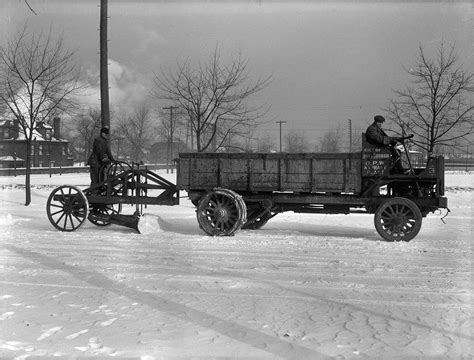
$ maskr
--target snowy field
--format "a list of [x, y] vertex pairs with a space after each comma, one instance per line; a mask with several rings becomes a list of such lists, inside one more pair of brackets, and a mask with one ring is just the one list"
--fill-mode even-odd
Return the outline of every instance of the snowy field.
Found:
[[[192, 204], [184, 197], [180, 206], [152, 206], [145, 210], [156, 219], [154, 230], [143, 235], [119, 226], [98, 227], [88, 222], [75, 232], [63, 233], [54, 229], [47, 219], [45, 208], [48, 195], [56, 185], [68, 184], [88, 187], [88, 174], [32, 176], [32, 204], [25, 208], [24, 177], [0, 177], [1, 290], [0, 295], [0, 359], [56, 358], [209, 359], [470, 359], [474, 358], [473, 255], [472, 248], [474, 173], [446, 173], [447, 195], [451, 212], [442, 222], [443, 212], [424, 218], [421, 231], [412, 242], [391, 243], [382, 241], [375, 230], [372, 215], [279, 214], [261, 229], [240, 231], [235, 237], [209, 237], [199, 229]], [[175, 174], [163, 174], [173, 181]]]

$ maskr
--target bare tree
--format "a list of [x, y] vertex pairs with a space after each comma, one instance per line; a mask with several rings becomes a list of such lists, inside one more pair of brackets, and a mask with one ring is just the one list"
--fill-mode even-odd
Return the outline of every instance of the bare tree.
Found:
[[177, 62], [177, 70], [166, 72], [162, 69], [159, 75], [155, 75], [155, 96], [183, 109], [186, 113], [192, 128], [192, 132], [195, 136], [197, 151], [216, 150], [226, 142], [228, 137], [237, 135], [247, 131], [247, 125], [254, 122], [263, 117], [268, 109], [261, 106], [249, 106], [250, 98], [268, 86], [272, 77], [251, 79], [248, 67], [249, 61], [240, 54], [230, 60], [230, 64], [223, 64], [218, 48], [216, 48], [209, 61], [194, 68], [190, 64], [189, 60], [182, 62]]
[[[100, 33], [99, 37], [100, 45], [100, 81], [101, 103], [101, 108], [102, 126], [110, 127], [110, 121], [111, 115], [109, 99], [108, 62], [108, 0], [100, 0], [100, 25], [99, 29]], [[34, 15], [38, 15], [34, 8], [30, 5], [29, 0], [23, 0], [25, 4]]]
[[[232, 136], [228, 138], [228, 143], [226, 146], [229, 150], [227, 151], [236, 151], [234, 150], [245, 152], [251, 152], [258, 151], [259, 144], [259, 140], [256, 136], [256, 131], [258, 127], [258, 124], [248, 124], [246, 131], [245, 133], [243, 130], [239, 136], [240, 137]], [[235, 141], [236, 138], [240, 139], [239, 143]]]
[[258, 139], [257, 146], [257, 152], [261, 152], [265, 153], [270, 152], [276, 148], [276, 145], [275, 140], [269, 135], [267, 134], [262, 137]]
[[357, 152], [362, 150], [362, 135], [363, 131], [365, 131], [362, 127], [357, 125], [353, 125], [352, 132], [352, 141], [351, 146], [350, 148], [352, 152]]
[[392, 120], [396, 121], [400, 128], [402, 135], [409, 133], [415, 134], [414, 143], [419, 146], [427, 152], [428, 158], [434, 152], [437, 145], [453, 145], [458, 139], [462, 139], [473, 133], [474, 125], [474, 104], [471, 96], [474, 91], [474, 74], [466, 72], [460, 65], [453, 45], [448, 52], [442, 42], [434, 59], [429, 58], [420, 44], [417, 62], [408, 71], [412, 79], [411, 84], [404, 89], [395, 92], [397, 98], [393, 100], [386, 110]]
[[[165, 140], [167, 144], [166, 164], [170, 165], [173, 157], [175, 156], [175, 152], [179, 149], [174, 148], [174, 143], [179, 139], [183, 132], [186, 126], [185, 115], [184, 111], [180, 108], [172, 105], [170, 106], [161, 108], [159, 112], [159, 116], [160, 120], [157, 128], [159, 137]], [[167, 172], [169, 169], [167, 167]]]
[[355, 126], [351, 123], [352, 129], [347, 129], [339, 123], [337, 126], [326, 131], [319, 139], [319, 145], [316, 145], [316, 151], [327, 153], [338, 153], [348, 151], [350, 150], [352, 152], [360, 151], [361, 147], [362, 139], [362, 130], [360, 126]]
[[[254, 137], [255, 132], [259, 124], [253, 123], [248, 123], [246, 124], [240, 124], [242, 125], [229, 130], [225, 125], [223, 128], [219, 129], [216, 138], [221, 138], [224, 140], [219, 143], [219, 147], [214, 144], [213, 148], [216, 148], [216, 151], [235, 152], [251, 152], [255, 151], [253, 144], [256, 140]], [[226, 134], [225, 137], [222, 135]]]
[[309, 143], [304, 134], [305, 133], [299, 133], [293, 130], [292, 130], [285, 136], [284, 140], [286, 145], [285, 148], [286, 152], [293, 153], [297, 153], [308, 152], [310, 147]]
[[93, 138], [98, 134], [101, 127], [101, 113], [100, 108], [89, 108], [87, 113], [80, 114], [72, 118], [72, 123], [67, 126], [68, 132], [64, 135], [76, 149], [80, 149], [81, 158], [86, 164], [92, 148]]
[[137, 162], [146, 160], [146, 151], [156, 139], [158, 133], [156, 128], [156, 124], [150, 107], [148, 103], [144, 102], [138, 105], [130, 112], [124, 112], [120, 115], [120, 119], [117, 128], [117, 136], [124, 141], [125, 145], [128, 147], [131, 160]]
[[336, 128], [331, 129], [327, 131], [320, 137], [319, 142], [319, 151], [325, 153], [335, 153], [342, 152], [343, 147], [343, 133], [342, 128], [339, 124]]
[[66, 48], [61, 37], [54, 41], [51, 30], [47, 33], [41, 33], [29, 35], [25, 25], [5, 46], [0, 47], [0, 100], [5, 104], [12, 115], [19, 123], [21, 133], [26, 137], [26, 175], [25, 179], [26, 191], [26, 200], [25, 205], [29, 205], [31, 201], [30, 184], [31, 162], [31, 148], [36, 128], [42, 122], [49, 122], [52, 117], [61, 113], [68, 113], [75, 108], [74, 94], [83, 88], [79, 81], [79, 72], [74, 62], [74, 53]]
[[33, 8], [30, 4], [28, 0], [23, 0], [25, 4], [28, 8], [33, 14], [37, 15], [36, 11]]

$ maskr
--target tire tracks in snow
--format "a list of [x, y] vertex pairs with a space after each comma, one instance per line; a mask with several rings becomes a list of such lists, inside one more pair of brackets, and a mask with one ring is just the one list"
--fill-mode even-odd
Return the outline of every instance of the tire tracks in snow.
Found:
[[327, 356], [316, 351], [294, 343], [290, 343], [264, 333], [215, 316], [192, 308], [188, 306], [160, 297], [148, 292], [136, 289], [112, 280], [101, 274], [63, 263], [45, 255], [12, 245], [6, 245], [8, 250], [39, 263], [44, 266], [68, 272], [72, 277], [107, 291], [151, 307], [180, 319], [215, 331], [225, 336], [273, 354], [277, 357], [288, 359], [300, 359], [327, 358]]
[[[286, 348], [272, 337], [252, 329], [242, 328], [242, 326], [216, 317], [155, 295], [150, 291], [134, 289], [122, 283], [111, 280], [104, 275], [60, 262], [49, 256], [11, 245], [7, 245], [5, 248], [17, 254], [51, 268], [64, 271], [76, 278], [98, 288], [115, 293], [121, 296], [125, 296], [132, 300], [140, 302], [177, 317], [217, 331], [227, 336], [259, 348], [260, 342], [256, 342], [252, 339], [261, 336], [266, 339], [265, 343], [272, 345], [284, 354], [297, 354], [299, 350], [302, 356], [310, 355], [312, 350], [302, 347], [298, 350]], [[260, 278], [258, 282], [279, 289], [282, 293], [298, 294], [301, 298], [310, 299], [323, 303], [331, 303], [341, 308], [349, 308], [353, 311], [369, 314], [373, 316], [392, 321], [427, 330], [436, 332], [442, 335], [450, 335], [469, 340], [474, 340], [473, 336], [425, 324], [415, 321], [392, 316], [356, 305], [349, 300], [332, 299], [328, 297], [281, 285]], [[254, 281], [238, 272], [225, 269], [220, 271], [213, 271], [220, 276], [245, 279], [249, 281]], [[426, 306], [433, 306], [429, 302]], [[245, 336], [241, 336], [245, 332]]]

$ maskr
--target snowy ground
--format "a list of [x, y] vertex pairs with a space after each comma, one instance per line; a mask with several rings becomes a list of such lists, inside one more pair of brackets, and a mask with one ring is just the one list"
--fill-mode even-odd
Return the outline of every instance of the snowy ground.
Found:
[[153, 206], [145, 210], [157, 218], [155, 230], [144, 235], [120, 226], [98, 227], [88, 222], [72, 234], [55, 231], [47, 219], [45, 204], [54, 184], [71, 184], [87, 187], [89, 175], [33, 176], [32, 205], [24, 207], [23, 177], [0, 177], [1, 288], [0, 293], [0, 358], [102, 358], [110, 356], [143, 359], [318, 359], [414, 358], [467, 359], [474, 358], [473, 257], [472, 247], [474, 174], [460, 172], [446, 174], [450, 214], [441, 222], [442, 214], [432, 214], [424, 219], [421, 233], [411, 242], [390, 243], [381, 241], [374, 228], [371, 215], [323, 215], [286, 213], [279, 215], [260, 230], [241, 231], [234, 237], [208, 237], [199, 229], [192, 204], [184, 198], [181, 205], [170, 207]]

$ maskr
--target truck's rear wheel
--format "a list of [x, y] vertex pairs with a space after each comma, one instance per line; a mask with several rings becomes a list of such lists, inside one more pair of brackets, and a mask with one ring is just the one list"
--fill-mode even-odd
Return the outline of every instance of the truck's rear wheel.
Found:
[[200, 226], [206, 233], [212, 236], [228, 236], [232, 235], [242, 227], [246, 220], [246, 206], [241, 196], [230, 190], [224, 189], [215, 189], [202, 197], [199, 202], [197, 208], [197, 219]]
[[386, 201], [379, 206], [375, 212], [374, 221], [375, 227], [378, 233], [387, 241], [410, 241], [417, 235], [421, 228], [422, 222], [422, 215], [417, 205], [411, 200], [404, 198], [396, 197]]

